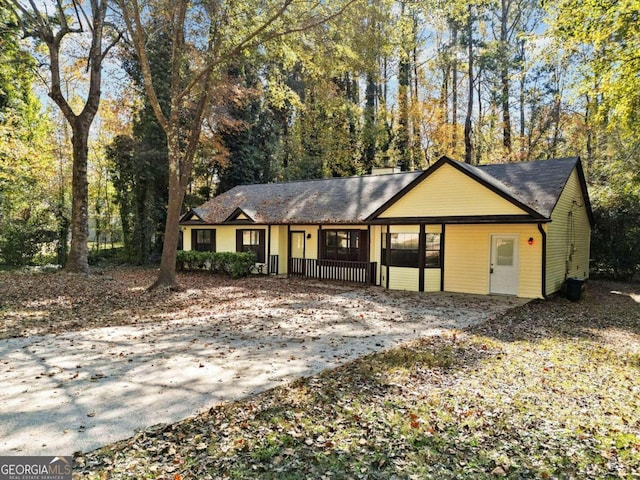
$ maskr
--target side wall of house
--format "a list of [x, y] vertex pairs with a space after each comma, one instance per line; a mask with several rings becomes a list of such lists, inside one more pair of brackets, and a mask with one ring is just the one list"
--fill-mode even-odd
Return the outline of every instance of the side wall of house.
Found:
[[578, 174], [575, 169], [570, 176], [565, 187], [551, 216], [552, 221], [547, 226], [547, 263], [546, 282], [547, 294], [551, 294], [560, 290], [565, 279], [571, 277], [586, 279], [589, 275], [590, 238], [591, 231], [585, 199], [583, 195]]
[[[518, 239], [518, 285], [517, 296], [527, 298], [540, 298], [542, 294], [542, 236], [535, 225], [525, 224], [492, 224], [484, 225], [446, 225], [444, 265], [444, 291], [480, 294], [490, 294], [491, 243], [492, 235], [515, 235]], [[529, 238], [534, 239], [531, 246], [528, 242]]]

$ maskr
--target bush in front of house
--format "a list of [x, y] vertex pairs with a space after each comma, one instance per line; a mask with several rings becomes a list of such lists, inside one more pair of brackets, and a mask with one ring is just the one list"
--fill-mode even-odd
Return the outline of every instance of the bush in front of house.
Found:
[[178, 251], [176, 263], [177, 269], [181, 271], [196, 271], [201, 270], [210, 271], [216, 274], [224, 274], [229, 275], [234, 278], [239, 278], [249, 275], [256, 261], [255, 252], [214, 252], [192, 251]]

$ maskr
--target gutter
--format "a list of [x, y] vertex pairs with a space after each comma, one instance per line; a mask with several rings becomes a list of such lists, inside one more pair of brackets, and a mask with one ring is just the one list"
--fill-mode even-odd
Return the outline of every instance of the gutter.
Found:
[[543, 223], [538, 223], [538, 229], [541, 234], [542, 240], [542, 276], [541, 280], [542, 294], [543, 298], [547, 299], [549, 298], [546, 291], [546, 275], [547, 253], [547, 235], [543, 227]]

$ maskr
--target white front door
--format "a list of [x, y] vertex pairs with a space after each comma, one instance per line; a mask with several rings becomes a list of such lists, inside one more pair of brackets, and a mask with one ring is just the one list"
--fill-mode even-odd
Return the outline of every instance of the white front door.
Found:
[[516, 295], [518, 291], [518, 237], [514, 235], [492, 235], [491, 248], [490, 283], [490, 293], [497, 294]]

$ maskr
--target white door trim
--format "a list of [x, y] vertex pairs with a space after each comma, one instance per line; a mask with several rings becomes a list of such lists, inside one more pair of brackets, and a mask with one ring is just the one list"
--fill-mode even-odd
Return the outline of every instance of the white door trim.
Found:
[[[490, 264], [489, 271], [490, 283], [489, 290], [491, 294], [517, 295], [518, 291], [519, 263], [519, 235], [515, 234], [491, 234], [490, 249]], [[507, 256], [498, 257], [499, 240], [504, 241], [507, 253]], [[512, 244], [512, 249], [507, 248], [510, 241]]]

